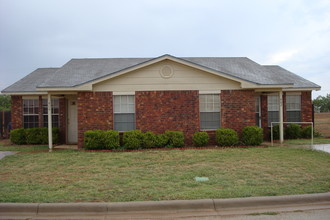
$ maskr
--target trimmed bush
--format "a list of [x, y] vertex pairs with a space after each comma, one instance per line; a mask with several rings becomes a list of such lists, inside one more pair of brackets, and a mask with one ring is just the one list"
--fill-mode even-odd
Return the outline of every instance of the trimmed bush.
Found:
[[[11, 131], [11, 139], [12, 143], [17, 144], [32, 144], [30, 145], [39, 144], [48, 144], [48, 128], [30, 128], [24, 129], [20, 128], [22, 129], [15, 129]], [[57, 128], [53, 128], [52, 130], [53, 144], [58, 144], [59, 142], [59, 129]], [[12, 134], [14, 135], [12, 138]]]
[[[42, 135], [43, 135], [42, 130], [42, 128], [27, 128], [29, 129], [25, 129], [26, 140], [26, 144], [32, 144], [30, 145], [39, 144], [45, 144], [48, 142], [44, 143], [41, 143], [44, 141]], [[46, 131], [46, 136], [47, 134], [46, 139], [48, 136], [47, 129]]]
[[242, 141], [244, 145], [249, 146], [254, 146], [259, 145], [262, 143], [263, 139], [263, 129], [256, 126], [247, 126], [243, 128], [242, 133]]
[[117, 131], [111, 130], [107, 130], [103, 132], [104, 137], [104, 141], [105, 147], [106, 149], [110, 149], [114, 150], [120, 147], [119, 132]]
[[[306, 126], [302, 128], [301, 131], [301, 137], [304, 138], [311, 138], [311, 132], [312, 126]], [[315, 137], [319, 137], [322, 135], [317, 131], [315, 130], [317, 129], [313, 129], [313, 136]]]
[[87, 149], [107, 149], [111, 150], [116, 149], [120, 146], [119, 143], [119, 133], [118, 131], [108, 130], [89, 130], [84, 133], [84, 147]]
[[301, 126], [297, 124], [289, 124], [285, 129], [285, 137], [288, 139], [296, 139], [301, 137]]
[[139, 130], [131, 130], [133, 131], [128, 131], [124, 132], [123, 139], [123, 144], [126, 149], [141, 149], [143, 145], [143, 133]]
[[198, 132], [194, 133], [193, 138], [193, 142], [194, 146], [199, 147], [204, 146], [208, 143], [209, 139], [209, 137], [208, 133], [204, 131], [205, 132]]
[[84, 132], [84, 147], [87, 149], [105, 149], [104, 137], [103, 133], [105, 132], [102, 130], [89, 130]]
[[[275, 125], [277, 126], [273, 126], [273, 138], [274, 140], [278, 140], [280, 138], [279, 125]], [[271, 138], [271, 133], [269, 133], [269, 137]]]
[[216, 141], [219, 146], [233, 146], [237, 144], [238, 142], [238, 136], [236, 131], [232, 129], [226, 128], [221, 128], [216, 130]]
[[184, 135], [182, 131], [165, 131], [165, 135], [166, 135], [168, 139], [168, 143], [167, 143], [166, 147], [170, 148], [177, 147], [183, 147], [184, 145]]
[[157, 142], [156, 138], [157, 138], [155, 134], [153, 132], [149, 131], [148, 131], [144, 133], [143, 134], [143, 138], [142, 143], [143, 141], [142, 147], [145, 148], [151, 148], [156, 147], [156, 142]]
[[21, 128], [19, 128], [17, 129], [11, 130], [10, 133], [10, 139], [12, 143], [20, 145], [25, 144], [26, 144], [26, 142], [25, 129]]
[[168, 144], [169, 140], [168, 136], [164, 134], [159, 134], [155, 136], [157, 137], [156, 138], [155, 143], [156, 147], [162, 148], [166, 146]]

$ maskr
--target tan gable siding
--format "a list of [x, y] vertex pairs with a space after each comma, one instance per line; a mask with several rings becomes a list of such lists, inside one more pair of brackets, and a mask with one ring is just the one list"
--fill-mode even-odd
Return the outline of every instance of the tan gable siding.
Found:
[[[240, 89], [240, 83], [196, 69], [170, 61], [163, 61], [138, 70], [127, 73], [99, 83], [93, 86], [93, 91], [108, 91], [119, 92], [142, 91], [150, 91], [173, 90], [193, 90], [206, 91], [236, 89]], [[166, 65], [164, 72], [168, 71], [168, 67], [173, 70], [173, 75], [171, 77], [167, 78], [161, 75], [162, 69]]]

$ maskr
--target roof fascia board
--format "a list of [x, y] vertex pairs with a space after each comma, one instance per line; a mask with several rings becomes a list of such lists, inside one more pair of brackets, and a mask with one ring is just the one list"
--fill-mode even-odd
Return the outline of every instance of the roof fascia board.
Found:
[[83, 84], [83, 85], [72, 87], [41, 87], [36, 89], [39, 91], [43, 91], [50, 92], [57, 91], [55, 92], [60, 91], [66, 91], [64, 92], [69, 91], [69, 92], [72, 91], [92, 91], [92, 84]]
[[318, 91], [322, 88], [318, 88], [306, 87], [305, 88], [303, 87], [301, 88], [286, 88], [282, 90], [285, 91], [311, 91], [316, 90], [314, 91]]
[[48, 93], [46, 92], [40, 92], [36, 91], [38, 92], [1, 92], [2, 94], [11, 95], [45, 95]]

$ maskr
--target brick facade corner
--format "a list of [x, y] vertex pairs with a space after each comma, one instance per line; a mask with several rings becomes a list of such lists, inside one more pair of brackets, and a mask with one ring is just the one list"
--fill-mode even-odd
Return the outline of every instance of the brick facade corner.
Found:
[[312, 122], [313, 120], [313, 107], [312, 102], [311, 91], [304, 91], [302, 92], [301, 93], [301, 121], [304, 122]]
[[97, 129], [106, 130], [113, 129], [113, 96], [112, 92], [79, 92], [77, 100], [78, 106], [77, 112], [78, 116], [77, 115], [78, 121], [78, 147], [81, 148], [83, 147], [84, 132], [88, 130], [92, 130]]
[[11, 96], [11, 115], [12, 125], [12, 129], [23, 128], [23, 101], [22, 96]]

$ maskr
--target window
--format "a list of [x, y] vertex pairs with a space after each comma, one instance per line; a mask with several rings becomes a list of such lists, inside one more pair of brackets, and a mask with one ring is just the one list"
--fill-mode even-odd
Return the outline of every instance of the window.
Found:
[[301, 120], [301, 96], [299, 95], [287, 95], [286, 98], [286, 114], [287, 122], [300, 122]]
[[220, 127], [220, 95], [218, 94], [204, 94], [199, 96], [200, 104], [200, 124], [201, 130], [211, 130], [216, 129]]
[[37, 99], [24, 99], [23, 102], [23, 122], [24, 128], [34, 128], [39, 127], [39, 114], [38, 116], [39, 110], [39, 100]]
[[261, 127], [261, 111], [260, 100], [260, 96], [256, 96], [255, 99], [255, 114], [256, 126]]
[[125, 131], [134, 130], [135, 128], [135, 104], [134, 95], [117, 95], [115, 96], [114, 97], [114, 130], [121, 131]]
[[268, 126], [271, 126], [271, 122], [279, 122], [279, 97], [277, 96], [271, 95], [273, 96], [268, 96], [267, 100], [268, 108]]
[[[52, 127], [59, 127], [59, 99], [53, 99], [51, 100], [52, 104]], [[46, 99], [44, 99], [42, 100], [43, 104], [43, 125], [44, 127], [48, 127], [48, 100]]]

